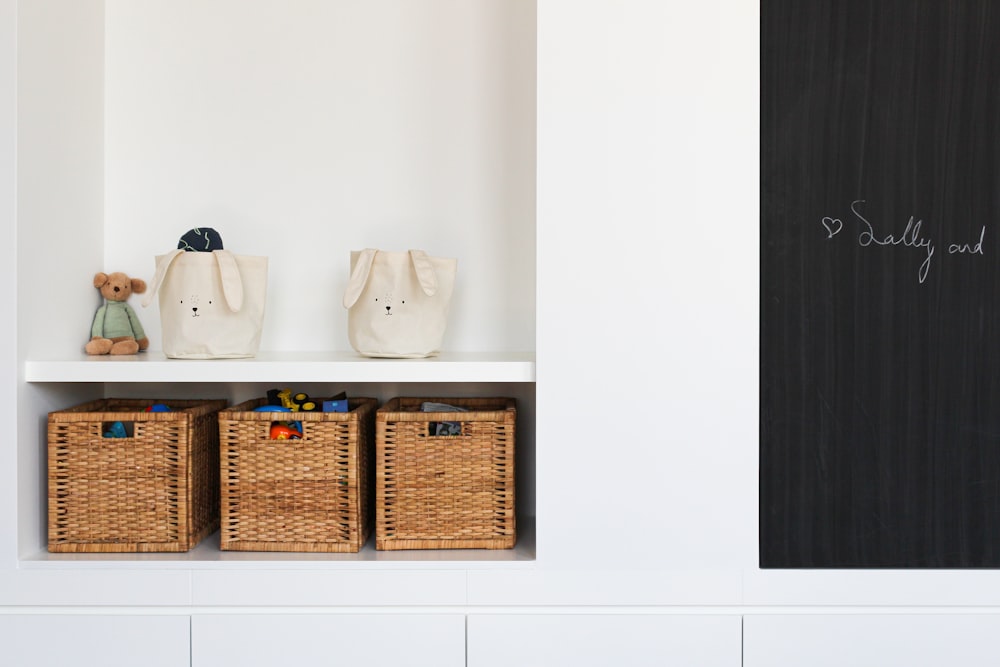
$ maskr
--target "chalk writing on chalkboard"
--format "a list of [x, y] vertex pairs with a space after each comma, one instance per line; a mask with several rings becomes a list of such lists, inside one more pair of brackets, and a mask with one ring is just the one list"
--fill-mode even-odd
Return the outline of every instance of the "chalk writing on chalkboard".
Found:
[[[874, 221], [869, 219], [863, 211], [865, 200], [855, 200], [849, 205], [852, 215], [849, 219], [855, 223], [857, 232], [856, 238], [858, 245], [865, 248], [908, 249], [916, 254], [920, 263], [917, 269], [917, 278], [919, 283], [924, 283], [930, 271], [937, 250], [937, 246], [931, 234], [932, 228], [929, 223], [925, 228], [925, 221], [911, 214], [900, 233], [891, 221]], [[984, 255], [983, 246], [987, 227], [983, 225], [977, 238], [970, 241], [950, 240], [947, 244], [947, 254], [965, 256]], [[828, 239], [832, 239], [842, 232], [845, 226], [841, 217], [823, 216], [821, 222]]]

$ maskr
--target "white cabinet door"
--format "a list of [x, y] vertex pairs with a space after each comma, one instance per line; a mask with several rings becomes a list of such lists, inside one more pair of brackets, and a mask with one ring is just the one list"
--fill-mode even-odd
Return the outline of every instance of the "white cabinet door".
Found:
[[263, 615], [197, 615], [192, 618], [192, 667], [280, 667], [298, 665], [321, 667], [338, 665], [363, 665], [369, 667], [465, 667], [465, 617], [461, 615], [327, 614], [267, 614]]
[[936, 667], [947, 665], [967, 667], [994, 666], [1000, 663], [1000, 615], [851, 615], [746, 616], [744, 623], [744, 667], [892, 667], [898, 665], [908, 667]]
[[635, 667], [741, 667], [741, 620], [738, 616], [615, 615], [540, 615], [471, 615], [468, 620], [468, 667], [605, 667], [612, 665]]
[[52, 667], [153, 667], [188, 667], [190, 663], [189, 616], [38, 615], [0, 616], [0, 664], [13, 666]]

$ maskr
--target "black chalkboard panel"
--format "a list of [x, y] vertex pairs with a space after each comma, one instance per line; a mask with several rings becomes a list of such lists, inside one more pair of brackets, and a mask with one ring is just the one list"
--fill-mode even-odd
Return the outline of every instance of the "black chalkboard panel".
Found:
[[836, 567], [948, 568], [1000, 566], [1000, 3], [987, 0], [761, 0], [761, 254], [760, 565], [765, 568]]

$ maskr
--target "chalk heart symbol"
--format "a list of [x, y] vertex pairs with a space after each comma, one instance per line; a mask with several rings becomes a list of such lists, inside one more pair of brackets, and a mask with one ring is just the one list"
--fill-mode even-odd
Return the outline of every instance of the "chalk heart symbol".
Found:
[[843, 224], [841, 220], [837, 218], [823, 217], [822, 223], [828, 234], [828, 239], [832, 238], [842, 230]]

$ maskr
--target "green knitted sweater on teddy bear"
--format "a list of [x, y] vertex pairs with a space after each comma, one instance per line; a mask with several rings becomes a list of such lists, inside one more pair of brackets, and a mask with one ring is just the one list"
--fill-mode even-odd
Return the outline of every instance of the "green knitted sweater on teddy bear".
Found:
[[146, 336], [137, 316], [131, 307], [126, 302], [107, 302], [98, 309], [93, 322], [91, 334], [92, 337], [101, 337], [110, 339], [120, 337], [133, 337], [138, 341]]

